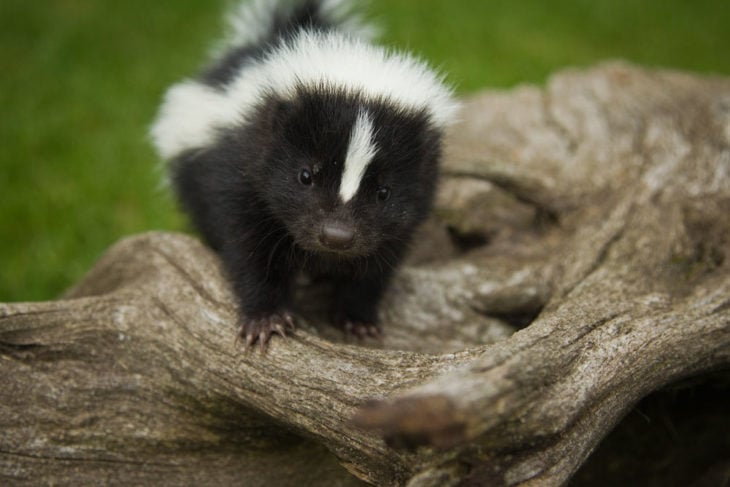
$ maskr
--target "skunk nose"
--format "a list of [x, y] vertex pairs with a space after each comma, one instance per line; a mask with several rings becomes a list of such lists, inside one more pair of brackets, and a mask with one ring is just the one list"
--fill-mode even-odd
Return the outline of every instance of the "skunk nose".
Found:
[[351, 248], [354, 240], [355, 232], [352, 226], [339, 222], [326, 222], [322, 227], [319, 237], [319, 240], [322, 245], [333, 250], [346, 250]]

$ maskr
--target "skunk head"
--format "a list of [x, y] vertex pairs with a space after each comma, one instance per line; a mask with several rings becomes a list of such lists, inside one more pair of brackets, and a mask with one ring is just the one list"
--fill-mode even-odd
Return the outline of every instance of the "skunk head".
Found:
[[348, 256], [366, 256], [387, 240], [406, 241], [415, 225], [423, 219], [431, 205], [437, 173], [442, 129], [450, 122], [457, 107], [442, 79], [422, 62], [410, 56], [390, 52], [341, 33], [302, 30], [298, 35], [284, 39], [260, 56], [244, 63], [222, 84], [209, 85], [204, 81], [185, 81], [169, 89], [151, 133], [163, 158], [174, 161], [180, 155], [228, 144], [229, 164], [237, 165], [266, 205], [302, 249]]
[[262, 162], [260, 189], [271, 211], [285, 225], [297, 244], [305, 250], [351, 256], [368, 255], [386, 241], [406, 241], [413, 228], [426, 216], [431, 205], [437, 174], [441, 132], [432, 126], [426, 113], [422, 111], [407, 111], [385, 100], [370, 101], [341, 89], [320, 86], [314, 90], [301, 86], [294, 97], [285, 101], [274, 101], [267, 106], [275, 113], [261, 112], [261, 123], [271, 127], [270, 150]]

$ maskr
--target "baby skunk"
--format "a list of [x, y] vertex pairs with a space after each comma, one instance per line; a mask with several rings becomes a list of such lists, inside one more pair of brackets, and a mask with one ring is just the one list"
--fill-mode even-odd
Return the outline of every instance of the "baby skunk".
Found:
[[349, 4], [340, 0], [271, 1], [242, 4], [230, 18], [233, 34], [223, 54], [197, 78], [174, 85], [167, 92], [151, 133], [161, 157], [168, 161], [170, 179], [181, 204], [205, 239], [221, 256], [240, 305], [240, 336], [248, 347], [258, 341], [263, 350], [273, 333], [283, 335], [294, 325], [290, 305], [290, 286], [298, 271], [332, 279], [335, 285], [334, 320], [350, 334], [379, 336], [377, 305], [418, 224], [424, 220], [432, 204], [437, 178], [443, 130], [457, 108], [450, 89], [444, 86], [441, 77], [413, 57], [370, 45], [366, 40], [371, 29], [361, 23]]

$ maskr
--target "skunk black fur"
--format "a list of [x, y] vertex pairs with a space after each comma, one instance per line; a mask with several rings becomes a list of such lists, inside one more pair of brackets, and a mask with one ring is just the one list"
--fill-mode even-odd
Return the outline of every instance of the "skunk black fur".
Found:
[[290, 303], [291, 282], [299, 270], [335, 281], [334, 317], [341, 327], [358, 335], [379, 335], [377, 305], [413, 234], [431, 208], [437, 179], [442, 133], [455, 109], [450, 90], [420, 61], [370, 45], [364, 40], [369, 30], [342, 0], [273, 1], [253, 0], [232, 15], [233, 37], [220, 57], [196, 79], [184, 81], [170, 88], [151, 132], [160, 154], [168, 161], [170, 179], [181, 204], [205, 239], [221, 256], [240, 304], [240, 334], [248, 347], [258, 340], [263, 348], [273, 333], [284, 334], [293, 324]]

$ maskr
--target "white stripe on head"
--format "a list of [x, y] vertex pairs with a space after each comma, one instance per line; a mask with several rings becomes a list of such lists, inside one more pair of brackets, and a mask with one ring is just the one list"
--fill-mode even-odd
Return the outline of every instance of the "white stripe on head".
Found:
[[358, 114], [351, 133], [349, 144], [344, 164], [339, 191], [339, 195], [343, 202], [349, 201], [356, 193], [368, 166], [377, 152], [377, 148], [374, 139], [374, 129], [372, 120], [367, 111], [361, 110]]

